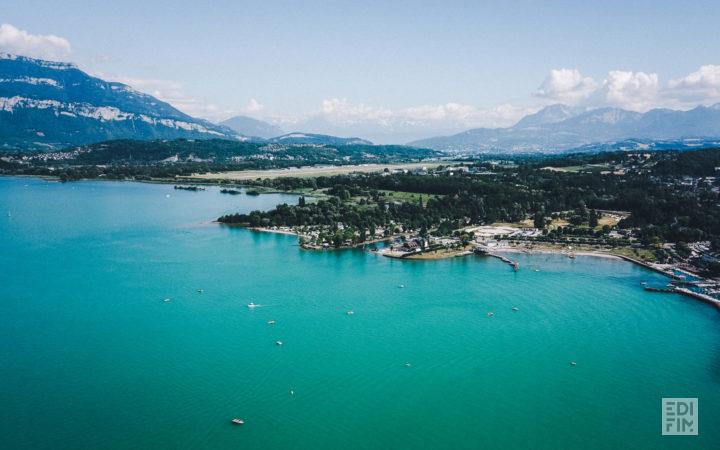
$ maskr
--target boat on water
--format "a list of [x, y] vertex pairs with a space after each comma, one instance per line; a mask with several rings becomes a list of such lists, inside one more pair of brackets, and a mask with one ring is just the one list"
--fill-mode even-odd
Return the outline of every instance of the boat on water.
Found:
[[578, 364], [574, 361], [571, 361], [571, 366], [575, 366]]
[[283, 344], [284, 343], [280, 340], [278, 340], [274, 343], [278, 346], [282, 346]]
[[171, 301], [171, 298], [166, 298], [162, 300], [164, 301], [162, 302], [166, 302], [166, 303]]
[[197, 289], [198, 294], [199, 293], [203, 293], [205, 291], [202, 289]]
[[354, 311], [353, 310], [349, 310], [345, 313], [348, 315], [353, 315], [354, 313]]
[[494, 315], [494, 313], [492, 312], [488, 312], [487, 315], [489, 317], [493, 317]]
[[401, 284], [397, 287], [401, 288], [405, 288], [405, 285], [403, 284]]
[[275, 320], [270, 320], [266, 323], [269, 325], [273, 325], [275, 324]]
[[237, 425], [244, 425], [244, 420], [239, 418], [234, 418], [231, 420], [232, 424]]
[[261, 306], [257, 304], [256, 304], [252, 302], [251, 302], [246, 306], [251, 309]]
[[519, 311], [519, 308], [517, 307], [513, 307], [512, 310], [515, 311]]

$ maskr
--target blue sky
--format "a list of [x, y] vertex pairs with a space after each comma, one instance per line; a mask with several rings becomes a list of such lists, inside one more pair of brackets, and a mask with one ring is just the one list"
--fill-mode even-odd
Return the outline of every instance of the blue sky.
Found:
[[[544, 105], [558, 102], [589, 106], [613, 105], [641, 111], [660, 106], [683, 108], [720, 101], [720, 49], [720, 6], [716, 1], [654, 2], [472, 2], [218, 1], [214, 2], [130, 0], [118, 2], [12, 0], [4, 3], [0, 15], [5, 33], [0, 33], [0, 50], [73, 61], [92, 74], [125, 82], [168, 101], [191, 114], [218, 120], [240, 113], [275, 121], [289, 130], [296, 126], [316, 127], [315, 131], [340, 131], [346, 125], [368, 133], [411, 134], [421, 128], [431, 133], [481, 126], [505, 126]], [[64, 40], [68, 45], [45, 39], [50, 34]]]

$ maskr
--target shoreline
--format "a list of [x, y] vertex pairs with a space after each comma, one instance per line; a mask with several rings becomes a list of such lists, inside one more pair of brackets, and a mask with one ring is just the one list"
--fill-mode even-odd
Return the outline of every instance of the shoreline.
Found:
[[[408, 254], [399, 252], [381, 251], [376, 253], [389, 258], [409, 260], [438, 260], [473, 255], [473, 251], [467, 248], [455, 249], [438, 250]], [[581, 250], [570, 252], [576, 256], [596, 257], [628, 261], [672, 278], [672, 274], [642, 261], [627, 256], [614, 254], [599, 250]], [[552, 254], [562, 256], [567, 256], [569, 250], [558, 248], [525, 248], [521, 246], [514, 247], [498, 247], [492, 249], [492, 253], [537, 254]], [[260, 227], [249, 227], [238, 224], [226, 224], [215, 221], [222, 225], [246, 228], [252, 231], [280, 234], [300, 237], [299, 233], [288, 230], [283, 230]], [[313, 246], [301, 246], [301, 248], [309, 250], [338, 250], [356, 248], [361, 246], [389, 240], [396, 236], [366, 241], [353, 246], [331, 247], [326, 248]]]
[[[545, 248], [541, 249], [527, 249], [508, 247], [503, 247], [493, 251], [493, 253], [519, 253], [531, 255], [536, 253], [541, 254], [553, 254], [567, 256], [566, 250], [558, 249], [557, 250]], [[618, 255], [600, 251], [591, 251], [587, 250], [585, 251], [573, 251], [572, 253], [577, 256], [588, 256], [612, 259], [625, 259]], [[627, 261], [630, 261], [629, 257]]]
[[[323, 197], [323, 193], [319, 192], [318, 193], [298, 191], [286, 191], [248, 184], [240, 182], [224, 183], [217, 181], [208, 180], [204, 181], [200, 180], [189, 180], [173, 178], [157, 178], [148, 180], [142, 179], [126, 179], [99, 177], [93, 178], [83, 178], [75, 180], [63, 181], [59, 177], [50, 175], [18, 174], [0, 174], [0, 177], [11, 178], [29, 178], [61, 183], [94, 182], [117, 182], [138, 183], [164, 185], [193, 185], [223, 188], [235, 188], [247, 190], [257, 190], [261, 194], [282, 194], [304, 196], [308, 199], [315, 199]], [[242, 195], [247, 195], [245, 191]]]

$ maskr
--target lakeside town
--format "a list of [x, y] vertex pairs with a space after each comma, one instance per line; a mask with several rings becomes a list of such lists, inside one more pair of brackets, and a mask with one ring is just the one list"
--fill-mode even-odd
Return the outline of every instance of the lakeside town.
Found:
[[[720, 300], [720, 243], [716, 237], [715, 215], [719, 188], [714, 166], [697, 173], [697, 166], [685, 171], [677, 159], [716, 157], [717, 151], [695, 154], [624, 153], [615, 155], [587, 156], [535, 162], [503, 160], [472, 161], [409, 169], [389, 167], [379, 174], [353, 173], [340, 176], [303, 179], [259, 179], [245, 184], [250, 187], [302, 193], [298, 205], [279, 205], [274, 211], [225, 216], [219, 219], [220, 223], [238, 224], [258, 230], [297, 235], [300, 247], [309, 251], [359, 247], [370, 248], [380, 255], [401, 259], [438, 259], [479, 254], [497, 256], [514, 252], [532, 253], [551, 252], [573, 258], [577, 255], [595, 255], [621, 258], [668, 275], [673, 282], [682, 281], [684, 286], [666, 286], [660, 291], [690, 289], [691, 293]], [[539, 206], [539, 202], [551, 203], [539, 190], [539, 186], [561, 193], [550, 207]], [[624, 197], [629, 193], [648, 195], [634, 204]], [[681, 200], [675, 208], [665, 203], [670, 193]], [[585, 186], [596, 186], [601, 180], [605, 192], [588, 190]], [[677, 215], [686, 203], [696, 206], [685, 213]], [[654, 195], [664, 198], [663, 202], [651, 207]], [[673, 217], [670, 223], [660, 223], [664, 214]], [[626, 210], [608, 208], [622, 204], [632, 206]], [[472, 196], [472, 189], [484, 190], [481, 197]], [[562, 204], [576, 206], [571, 209], [555, 209]], [[511, 258], [505, 261], [516, 269], [520, 268]], [[693, 220], [706, 228], [693, 227]], [[682, 173], [672, 173], [679, 164]], [[571, 200], [564, 190], [575, 194]]]

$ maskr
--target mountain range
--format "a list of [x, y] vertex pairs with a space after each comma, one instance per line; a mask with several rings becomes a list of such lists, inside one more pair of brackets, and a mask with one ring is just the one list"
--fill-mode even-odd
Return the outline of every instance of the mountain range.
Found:
[[260, 120], [246, 116], [239, 115], [218, 123], [246, 136], [250, 136], [253, 140], [271, 143], [293, 145], [330, 145], [334, 146], [341, 145], [374, 145], [370, 141], [356, 137], [339, 137], [325, 134], [307, 133], [299, 132], [285, 133], [279, 126]]
[[[285, 145], [373, 145], [370, 141], [354, 137], [345, 138], [327, 135], [296, 132], [285, 134], [278, 126], [246, 116], [236, 116], [218, 124], [189, 116], [166, 103], [122, 83], [110, 82], [91, 76], [69, 63], [48, 61], [4, 53], [0, 53], [0, 150], [51, 150], [115, 139], [153, 140], [178, 139], [223, 139]], [[697, 107], [688, 111], [656, 109], [643, 113], [608, 107], [588, 110], [555, 104], [525, 117], [509, 128], [476, 128], [456, 134], [413, 141], [407, 145], [454, 153], [558, 153], [572, 151], [600, 151], [611, 149], [695, 148], [714, 144], [720, 140], [720, 105]], [[307, 122], [307, 129], [317, 129], [320, 125]]]
[[453, 153], [530, 153], [534, 152], [557, 153], [581, 149], [611, 147], [621, 141], [634, 140], [648, 146], [654, 141], [717, 141], [720, 136], [720, 103], [709, 107], [699, 106], [688, 111], [665, 109], [655, 109], [642, 113], [609, 107], [586, 110], [557, 104], [546, 107], [534, 114], [526, 116], [509, 128], [477, 128], [453, 135], [419, 140], [407, 144]]
[[87, 74], [72, 64], [48, 61], [7, 54], [0, 54], [0, 134], [2, 138], [0, 145], [5, 148], [34, 149], [53, 149], [111, 139], [125, 138], [144, 139], [205, 138], [248, 139], [229, 128], [194, 118], [151, 96], [137, 91], [125, 84], [105, 81]]
[[280, 127], [267, 122], [246, 116], [237, 115], [219, 123], [219, 125], [225, 126], [243, 135], [266, 139], [281, 135], [285, 133]]

